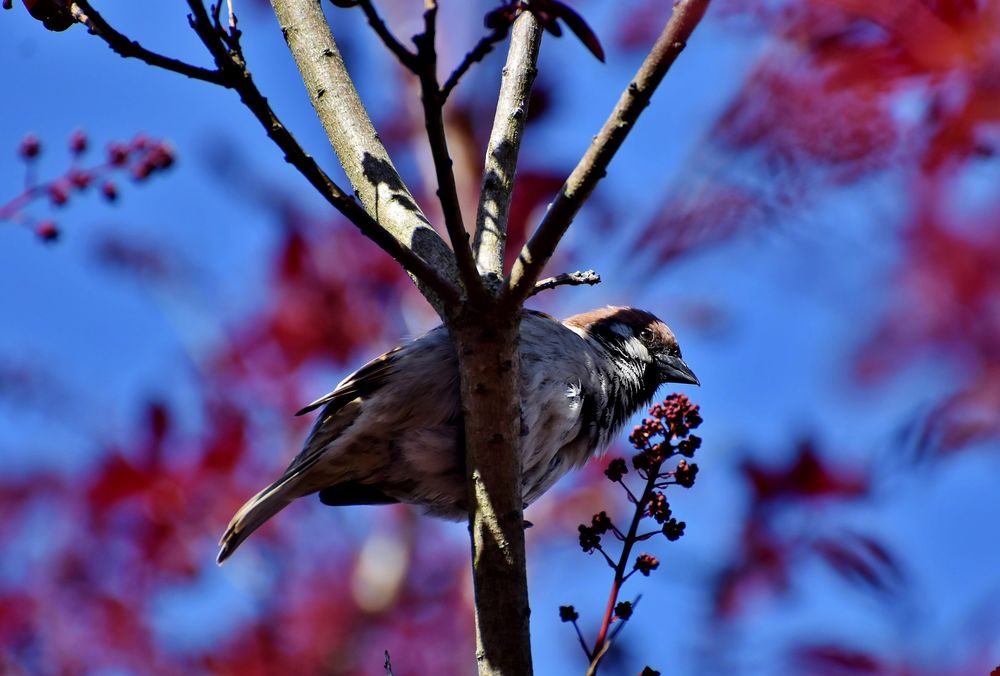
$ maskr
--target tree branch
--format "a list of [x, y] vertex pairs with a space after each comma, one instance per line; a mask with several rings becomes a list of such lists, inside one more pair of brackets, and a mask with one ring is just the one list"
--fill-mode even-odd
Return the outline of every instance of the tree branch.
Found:
[[529, 297], [537, 294], [543, 291], [564, 285], [574, 286], [583, 285], [595, 285], [601, 282], [600, 276], [593, 270], [579, 271], [571, 273], [563, 273], [540, 281], [536, 284]]
[[372, 0], [359, 0], [359, 5], [364, 13], [371, 27], [389, 50], [393, 53], [403, 66], [415, 73], [417, 72], [417, 55], [406, 48], [392, 33], [384, 21], [379, 15]]
[[[345, 66], [322, 10], [319, 0], [271, 0], [272, 6], [307, 89], [312, 103], [332, 145], [357, 195], [367, 211], [381, 227], [387, 230], [400, 247], [410, 249], [454, 289], [460, 288], [455, 256], [430, 225], [394, 167], [371, 122]], [[431, 300], [440, 314], [445, 310], [444, 306]]]
[[518, 305], [530, 295], [545, 265], [575, 216], [598, 182], [606, 173], [607, 167], [629, 133], [666, 73], [684, 48], [693, 31], [705, 13], [710, 0], [681, 0], [675, 3], [672, 16], [600, 131], [557, 195], [537, 229], [521, 251], [506, 282], [503, 294], [505, 304]]
[[266, 98], [257, 88], [246, 66], [240, 46], [235, 16], [230, 16], [228, 34], [222, 29], [217, 17], [221, 6], [216, 6], [216, 19], [212, 21], [200, 0], [189, 0], [192, 16], [192, 26], [216, 62], [217, 70], [211, 70], [191, 65], [147, 50], [112, 27], [87, 0], [76, 0], [70, 7], [73, 16], [124, 58], [136, 58], [150, 65], [237, 91], [244, 104], [258, 120], [271, 140], [284, 152], [286, 161], [298, 169], [328, 202], [358, 227], [360, 231], [402, 264], [420, 286], [430, 291], [445, 303], [458, 303], [459, 292], [456, 286], [440, 275], [437, 269], [375, 221], [355, 199], [342, 190], [301, 146], [272, 110]]
[[463, 75], [469, 70], [474, 63], [481, 61], [493, 50], [494, 46], [506, 37], [509, 27], [505, 25], [500, 28], [495, 28], [492, 32], [481, 38], [473, 48], [466, 54], [461, 62], [447, 79], [441, 89], [441, 95], [442, 101], [446, 100]]
[[508, 218], [520, 145], [527, 116], [532, 87], [537, 71], [536, 64], [540, 47], [542, 28], [532, 12], [523, 12], [515, 22], [488, 147], [477, 215], [477, 222], [474, 243], [474, 254], [479, 270], [498, 284], [503, 275], [503, 262], [508, 226]]
[[479, 676], [530, 676], [532, 672], [530, 641], [530, 612], [526, 577], [520, 445], [521, 441], [519, 324], [520, 314], [502, 311], [489, 303], [479, 310], [470, 304], [448, 323], [457, 349], [463, 412], [466, 467], [476, 615], [477, 659]]
[[437, 58], [435, 45], [436, 33], [436, 18], [438, 9], [436, 0], [425, 0], [426, 8], [424, 15], [425, 31], [414, 38], [417, 48], [418, 73], [426, 128], [438, 185], [437, 194], [441, 204], [445, 224], [457, 261], [457, 266], [463, 283], [469, 296], [473, 298], [483, 298], [484, 288], [473, 258], [468, 232], [465, 228], [453, 168], [453, 164], [448, 148], [443, 117], [443, 100], [436, 76]]
[[70, 10], [74, 19], [88, 28], [90, 32], [105, 41], [111, 49], [124, 58], [136, 58], [152, 66], [175, 72], [190, 78], [200, 80], [227, 87], [224, 74], [219, 71], [203, 68], [153, 52], [143, 47], [139, 43], [128, 38], [110, 26], [98, 12], [92, 8], [87, 0], [77, 0], [70, 5]]
[[348, 218], [363, 233], [403, 265], [415, 279], [443, 300], [454, 303], [458, 292], [416, 253], [379, 224], [354, 198], [343, 191], [302, 147], [278, 118], [263, 95], [256, 86], [246, 66], [234, 21], [230, 21], [230, 33], [225, 33], [217, 16], [210, 18], [201, 0], [187, 0], [192, 13], [191, 26], [215, 61], [219, 72], [223, 77], [222, 86], [236, 90], [243, 103], [259, 121], [272, 141], [284, 152], [286, 161], [295, 166], [329, 203]]

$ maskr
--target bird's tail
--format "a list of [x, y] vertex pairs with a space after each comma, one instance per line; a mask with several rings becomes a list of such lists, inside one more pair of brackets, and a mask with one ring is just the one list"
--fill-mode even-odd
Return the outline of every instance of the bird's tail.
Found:
[[290, 504], [297, 495], [293, 493], [293, 481], [298, 475], [294, 474], [290, 476], [283, 476], [250, 499], [236, 512], [220, 541], [220, 549], [217, 560], [220, 565], [233, 553], [240, 544], [269, 519]]

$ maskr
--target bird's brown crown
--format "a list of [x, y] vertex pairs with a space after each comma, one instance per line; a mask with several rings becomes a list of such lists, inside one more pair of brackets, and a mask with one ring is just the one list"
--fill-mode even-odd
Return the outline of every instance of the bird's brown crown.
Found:
[[653, 314], [643, 310], [627, 307], [608, 306], [581, 313], [567, 318], [564, 323], [570, 326], [594, 332], [598, 332], [602, 329], [614, 331], [616, 326], [627, 328], [635, 336], [640, 337], [644, 335], [650, 337], [650, 342], [668, 349], [676, 348], [677, 343], [676, 338], [668, 326]]

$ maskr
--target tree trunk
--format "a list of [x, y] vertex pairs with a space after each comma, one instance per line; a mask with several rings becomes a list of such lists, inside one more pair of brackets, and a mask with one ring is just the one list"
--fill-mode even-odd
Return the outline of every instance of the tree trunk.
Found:
[[467, 473], [476, 606], [477, 658], [480, 675], [531, 676], [531, 659], [522, 498], [520, 482], [520, 415], [518, 332], [520, 314], [491, 308], [484, 311], [467, 306], [448, 322], [457, 347], [465, 428]]

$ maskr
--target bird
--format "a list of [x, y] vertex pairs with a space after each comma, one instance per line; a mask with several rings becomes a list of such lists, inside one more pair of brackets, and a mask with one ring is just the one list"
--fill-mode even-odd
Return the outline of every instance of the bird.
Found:
[[[224, 562], [251, 533], [297, 498], [316, 493], [324, 504], [333, 506], [408, 503], [418, 505], [429, 515], [455, 520], [467, 518], [465, 455], [457, 356], [447, 328], [443, 325], [378, 357], [348, 376], [331, 392], [298, 411], [297, 416], [321, 409], [302, 449], [279, 478], [248, 500], [235, 514], [220, 541], [218, 563]], [[544, 493], [564, 474], [604, 452], [617, 432], [641, 409], [649, 405], [658, 388], [665, 383], [701, 385], [683, 358], [675, 335], [655, 314], [629, 307], [606, 306], [559, 320], [543, 312], [524, 310], [519, 329], [522, 495], [526, 507]]]

